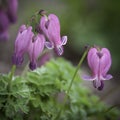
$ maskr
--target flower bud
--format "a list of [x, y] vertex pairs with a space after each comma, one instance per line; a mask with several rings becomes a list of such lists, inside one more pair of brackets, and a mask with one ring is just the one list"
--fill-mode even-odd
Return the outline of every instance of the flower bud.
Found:
[[7, 30], [9, 26], [9, 22], [8, 18], [6, 14], [3, 10], [0, 10], [0, 33], [1, 33]]
[[29, 46], [28, 51], [28, 52], [30, 60], [30, 62], [29, 66], [31, 70], [32, 70], [36, 69], [37, 65], [37, 60], [38, 58], [42, 52], [44, 48], [45, 38], [42, 34], [38, 34], [37, 36], [33, 37], [33, 42], [32, 40]]
[[22, 25], [19, 29], [17, 37], [15, 43], [15, 51], [13, 57], [13, 63], [17, 65], [21, 65], [23, 61], [23, 56], [25, 52], [27, 52], [29, 46], [31, 41], [32, 41], [32, 39], [33, 35], [34, 35], [32, 31], [32, 27], [30, 25], [28, 28], [24, 25]]
[[18, 0], [8, 0], [8, 6], [7, 4], [8, 9], [7, 7], [7, 12], [9, 20], [11, 23], [15, 23], [17, 19], [17, 14], [18, 4]]

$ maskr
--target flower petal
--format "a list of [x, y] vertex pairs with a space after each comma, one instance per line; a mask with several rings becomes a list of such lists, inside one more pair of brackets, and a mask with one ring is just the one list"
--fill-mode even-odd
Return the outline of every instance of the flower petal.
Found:
[[101, 73], [104, 77], [105, 76], [110, 68], [112, 61], [110, 53], [108, 49], [106, 48], [102, 48], [101, 53], [102, 51], [103, 55], [100, 60], [100, 75]]
[[33, 38], [36, 40], [33, 42], [31, 40], [30, 46], [29, 44], [28, 52], [30, 59], [31, 62], [35, 63], [42, 51], [43, 51], [44, 47], [45, 38], [44, 37], [42, 34], [39, 34]]
[[63, 46], [55, 46], [55, 48], [54, 49], [57, 55], [60, 56], [63, 54], [64, 50], [63, 51]]
[[93, 85], [95, 88], [99, 88], [101, 85], [101, 80], [96, 79], [96, 80], [93, 81]]
[[105, 77], [101, 77], [102, 80], [109, 80], [113, 78], [114, 77], [110, 74], [106, 75]]
[[96, 77], [93, 77], [88, 75], [84, 75], [83, 74], [82, 79], [88, 81], [92, 81], [96, 79]]
[[20, 26], [18, 33], [22, 33], [23, 31], [27, 29], [26, 24], [25, 26], [24, 24]]
[[97, 75], [98, 74], [99, 66], [99, 58], [97, 54], [97, 52], [98, 52], [96, 48], [91, 48], [88, 53], [87, 60], [88, 60], [88, 64], [93, 73], [93, 75]]
[[62, 45], [66, 45], [67, 41], [67, 36], [62, 36], [61, 41], [62, 41]]
[[31, 26], [29, 27], [23, 31], [22, 32], [21, 34], [20, 30], [23, 30], [24, 26], [22, 29], [21, 26], [15, 42], [15, 53], [21, 53], [22, 54], [27, 51], [28, 48], [33, 36], [32, 27]]
[[18, 56], [15, 52], [14, 55], [12, 57], [12, 63], [18, 66], [22, 64], [24, 59], [23, 56], [23, 55], [18, 54]]
[[59, 20], [57, 16], [53, 14], [50, 14], [48, 17], [49, 21], [49, 25], [47, 31], [48, 29], [48, 38], [52, 43], [53, 41], [54, 45], [57, 45], [55, 46], [60, 45], [61, 45], [62, 41], [61, 43], [60, 30], [60, 25]]
[[35, 62], [30, 62], [29, 67], [32, 71], [33, 70], [36, 69], [37, 65], [37, 63]]
[[49, 49], [53, 49], [54, 47], [54, 45], [50, 42], [45, 42], [45, 46]]
[[14, 55], [13, 59], [13, 63], [17, 65], [21, 65], [21, 64], [23, 61], [23, 57], [25, 52], [27, 52], [29, 46], [31, 41], [32, 41], [33, 34], [32, 29], [32, 28], [30, 25], [27, 29], [25, 25], [22, 25], [19, 30], [18, 33], [15, 43], [15, 51], [13, 57]]
[[[42, 16], [40, 20], [40, 24], [39, 26], [41, 31], [41, 29], [44, 34], [48, 38], [50, 36], [48, 35], [48, 30], [47, 30], [48, 28], [46, 28], [46, 23], [49, 20], [45, 16]], [[47, 27], [48, 27], [48, 26]]]
[[102, 80], [101, 83], [101, 84], [97, 89], [101, 91], [102, 89], [103, 91], [104, 84]]

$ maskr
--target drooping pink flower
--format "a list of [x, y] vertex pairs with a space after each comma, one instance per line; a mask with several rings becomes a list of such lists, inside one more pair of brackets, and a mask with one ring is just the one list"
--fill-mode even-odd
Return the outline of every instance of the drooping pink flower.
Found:
[[28, 28], [24, 25], [22, 25], [19, 30], [18, 33], [15, 43], [15, 51], [13, 57], [13, 64], [17, 65], [21, 65], [23, 61], [23, 56], [25, 52], [27, 52], [29, 46], [31, 41], [32, 41], [32, 39], [33, 35], [34, 35], [32, 31], [32, 27], [30, 25]]
[[6, 11], [4, 11], [0, 9], [0, 33], [2, 34], [3, 33], [8, 29], [9, 25], [9, 20], [5, 12]]
[[1, 42], [3, 40], [8, 40], [9, 36], [8, 32], [9, 22], [8, 16], [6, 15], [5, 10], [4, 12], [1, 8], [0, 11], [0, 38]]
[[96, 48], [91, 48], [88, 53], [87, 58], [88, 64], [92, 72], [92, 75], [90, 76], [84, 76], [83, 78], [84, 80], [93, 81], [93, 83], [94, 87], [98, 89], [98, 90], [102, 90], [104, 86], [104, 85], [103, 81], [106, 80], [110, 80], [112, 77], [112, 75], [106, 73], [109, 71], [112, 61], [111, 56], [111, 55], [108, 49], [107, 48], [103, 48], [100, 50], [99, 50]]
[[67, 42], [67, 36], [65, 36], [61, 37], [60, 34], [60, 25], [59, 20], [57, 16], [53, 14], [51, 14], [47, 17], [48, 16], [42, 16], [40, 22], [40, 28], [48, 39], [50, 41], [45, 42], [45, 44], [48, 49], [53, 49], [53, 47], [55, 51], [58, 55], [62, 55], [63, 53], [63, 44], [64, 46]]
[[17, 18], [17, 14], [18, 4], [18, 0], [3, 0], [1, 1], [0, 2], [0, 40], [8, 40], [9, 37], [7, 36], [9, 36], [8, 31], [10, 24], [12, 24], [16, 22]]
[[36, 34], [38, 35], [33, 37], [33, 42], [32, 40], [29, 46], [28, 51], [28, 53], [30, 58], [30, 62], [29, 66], [31, 70], [34, 70], [37, 66], [37, 60], [40, 55], [42, 52], [44, 48], [45, 38], [43, 34]]
[[9, 20], [11, 23], [15, 23], [17, 19], [17, 14], [18, 4], [18, 0], [7, 0], [8, 4], [7, 2], [7, 12]]

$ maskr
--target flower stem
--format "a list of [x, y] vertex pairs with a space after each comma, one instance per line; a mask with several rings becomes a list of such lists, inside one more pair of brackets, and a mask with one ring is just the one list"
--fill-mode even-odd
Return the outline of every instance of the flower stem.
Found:
[[103, 112], [106, 113], [115, 108], [119, 106], [119, 104], [115, 104], [117, 105], [114, 105], [110, 107], [105, 111]]
[[21, 74], [21, 76], [25, 76], [27, 72], [29, 69], [28, 65], [29, 67], [29, 61], [24, 68], [24, 69]]
[[11, 90], [12, 83], [11, 85], [11, 83], [13, 78], [14, 72], [15, 74], [16, 65], [13, 65], [10, 73], [9, 72], [9, 76], [8, 89], [9, 93]]
[[66, 93], [65, 96], [62, 107], [61, 108], [57, 115], [53, 120], [58, 120], [62, 112], [66, 102], [69, 95], [70, 90], [72, 86], [72, 84], [77, 74], [77, 72], [78, 72], [80, 67], [84, 60], [87, 54], [88, 50], [89, 49], [86, 49], [82, 56], [82, 57], [79, 62], [73, 76], [71, 80], [70, 84]]

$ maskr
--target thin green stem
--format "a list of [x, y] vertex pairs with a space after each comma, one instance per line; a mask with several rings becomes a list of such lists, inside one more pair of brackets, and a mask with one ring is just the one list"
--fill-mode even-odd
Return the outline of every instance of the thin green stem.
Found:
[[119, 104], [115, 104], [117, 105], [114, 105], [110, 107], [105, 111], [103, 112], [106, 113], [119, 106]]
[[10, 73], [9, 72], [9, 76], [8, 89], [9, 93], [11, 90], [12, 83], [11, 85], [13, 77], [13, 76], [15, 72], [16, 66], [17, 65], [13, 65], [13, 66]]
[[24, 69], [21, 74], [21, 76], [25, 76], [27, 72], [29, 69], [28, 65], [29, 67], [29, 61], [24, 68]]
[[59, 112], [55, 118], [52, 120], [58, 120], [62, 112], [66, 102], [69, 95], [70, 90], [72, 86], [74, 80], [76, 76], [78, 71], [79, 71], [80, 67], [84, 60], [87, 54], [88, 50], [89, 49], [86, 49], [82, 56], [82, 57], [79, 62], [73, 76], [71, 80], [70, 84], [66, 93], [65, 96], [62, 107], [61, 108]]
[[79, 71], [80, 67], [84, 60], [87, 54], [87, 50], [86, 50], [83, 55], [78, 64], [72, 79], [70, 83], [70, 85], [67, 91], [66, 95], [67, 97], [69, 93], [72, 86], [72, 84], [75, 78], [78, 71]]
[[[9, 74], [8, 75], [8, 80], [9, 78], [8, 85], [8, 95], [7, 102], [11, 101], [10, 100], [11, 94], [12, 82], [14, 74], [16, 69], [16, 65], [13, 65], [11, 70]], [[7, 106], [7, 103], [6, 104]]]

